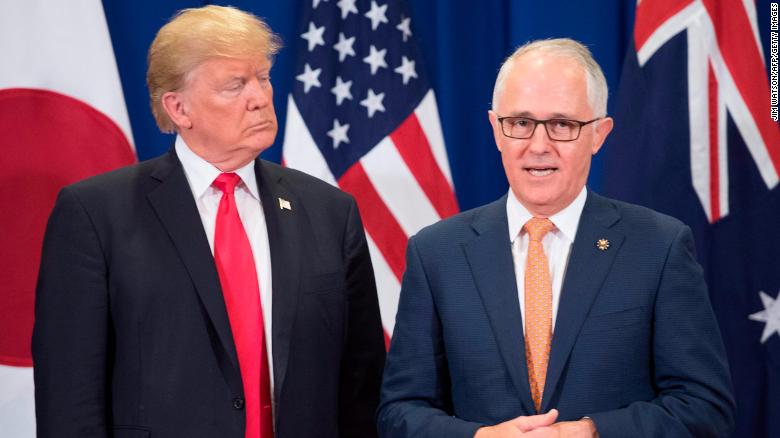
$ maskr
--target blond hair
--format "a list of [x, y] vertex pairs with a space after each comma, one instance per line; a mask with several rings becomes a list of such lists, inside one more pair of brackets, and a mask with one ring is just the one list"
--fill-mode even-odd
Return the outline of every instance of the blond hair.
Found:
[[271, 61], [281, 47], [281, 40], [264, 21], [253, 15], [236, 8], [210, 5], [204, 7], [181, 10], [166, 24], [159, 30], [149, 49], [148, 56], [147, 84], [150, 95], [151, 109], [159, 129], [163, 132], [173, 132], [177, 128], [162, 106], [162, 96], [167, 92], [181, 89], [185, 84], [190, 72], [207, 59], [218, 57], [224, 57], [238, 59], [255, 59], [264, 57]]
[[505, 80], [515, 61], [522, 56], [531, 52], [540, 52], [573, 59], [581, 65], [586, 72], [587, 92], [590, 107], [596, 117], [602, 117], [606, 116], [608, 89], [605, 77], [600, 67], [593, 57], [589, 49], [581, 43], [568, 38], [559, 38], [533, 41], [518, 47], [503, 63], [497, 76], [494, 88], [492, 106], [495, 111]]

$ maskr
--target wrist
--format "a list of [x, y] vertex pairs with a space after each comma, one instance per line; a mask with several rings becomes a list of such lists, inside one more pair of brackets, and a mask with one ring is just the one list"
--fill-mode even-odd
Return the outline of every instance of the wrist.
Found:
[[483, 426], [476, 430], [475, 435], [474, 433], [474, 438], [489, 438], [490, 436], [490, 428], [486, 426]]

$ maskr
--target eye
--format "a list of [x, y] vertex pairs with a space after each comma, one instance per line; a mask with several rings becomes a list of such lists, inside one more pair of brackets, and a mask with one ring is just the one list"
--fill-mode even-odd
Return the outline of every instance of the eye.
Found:
[[511, 125], [520, 128], [524, 128], [530, 125], [531, 121], [527, 119], [523, 118], [516, 118], [518, 119], [511, 120]]
[[245, 85], [246, 81], [244, 79], [236, 77], [225, 83], [223, 90], [230, 92], [238, 92], [242, 90]]
[[239, 82], [235, 82], [227, 85], [226, 90], [229, 91], [239, 91], [243, 87], [243, 83]]
[[565, 119], [554, 119], [550, 121], [553, 128], [557, 130], [568, 130], [575, 129], [576, 125], [577, 125], [574, 121]]
[[270, 84], [271, 80], [270, 74], [267, 72], [256, 72], [255, 76], [257, 80], [261, 87], [265, 87]]

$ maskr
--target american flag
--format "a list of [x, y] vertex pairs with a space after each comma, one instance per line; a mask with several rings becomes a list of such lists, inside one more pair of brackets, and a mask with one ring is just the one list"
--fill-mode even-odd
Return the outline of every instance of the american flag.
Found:
[[422, 228], [458, 211], [435, 98], [424, 71], [420, 52], [415, 43], [412, 23], [405, 2], [394, 0], [310, 0], [302, 12], [295, 84], [289, 96], [283, 153], [284, 165], [304, 171], [341, 188], [356, 198], [366, 232], [376, 278], [383, 324], [387, 335], [392, 333], [402, 277], [405, 267], [404, 257], [407, 239]]
[[737, 406], [735, 437], [780, 437], [780, 272], [777, 261], [780, 257], [780, 189], [780, 126], [772, 120], [770, 88], [766, 65], [768, 55], [776, 60], [777, 52], [763, 54], [757, 7], [753, 0], [642, 0], [637, 7], [633, 49], [628, 53], [617, 97], [615, 131], [605, 152], [605, 192], [616, 197], [643, 204], [684, 220], [695, 232], [698, 257], [705, 270], [714, 311], [717, 315], [728, 356]]

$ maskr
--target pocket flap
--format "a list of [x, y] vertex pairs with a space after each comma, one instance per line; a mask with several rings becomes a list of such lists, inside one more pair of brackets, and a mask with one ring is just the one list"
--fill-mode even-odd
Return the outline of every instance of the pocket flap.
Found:
[[586, 333], [599, 332], [613, 330], [634, 325], [643, 322], [644, 318], [644, 307], [640, 306], [615, 312], [589, 316], [585, 321], [584, 325], [581, 332]]
[[138, 427], [130, 426], [115, 426], [113, 429], [113, 434], [114, 438], [151, 438], [151, 432], [147, 429]]

